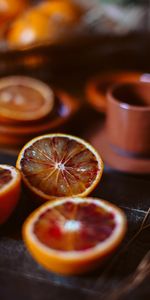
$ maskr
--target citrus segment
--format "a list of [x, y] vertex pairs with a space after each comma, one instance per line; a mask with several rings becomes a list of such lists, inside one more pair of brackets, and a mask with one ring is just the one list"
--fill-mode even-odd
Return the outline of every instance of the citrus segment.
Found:
[[21, 151], [17, 162], [17, 166], [22, 172], [23, 179], [30, 189], [39, 195], [46, 199], [50, 199], [52, 197], [60, 197], [76, 195], [80, 195], [84, 196], [91, 192], [100, 179], [103, 169], [103, 164], [101, 158], [93, 147], [79, 138], [63, 134], [48, 134], [31, 140]]
[[115, 206], [103, 200], [91, 198], [70, 198], [61, 199], [54, 202], [48, 202], [39, 208], [28, 217], [23, 227], [23, 235], [26, 245], [33, 256], [37, 261], [50, 270], [64, 274], [72, 274], [81, 273], [89, 270], [96, 266], [119, 245], [124, 236], [126, 229], [126, 219], [122, 211]]
[[18, 170], [15, 168], [11, 166], [7, 165], [0, 165], [0, 224], [6, 221], [14, 209], [18, 201], [20, 196], [21, 176]]
[[52, 109], [54, 100], [53, 93], [47, 85], [40, 81], [32, 78], [20, 76], [14, 76], [10, 77], [7, 77], [0, 80], [0, 120], [10, 122], [19, 121], [31, 121], [40, 119], [46, 116]]

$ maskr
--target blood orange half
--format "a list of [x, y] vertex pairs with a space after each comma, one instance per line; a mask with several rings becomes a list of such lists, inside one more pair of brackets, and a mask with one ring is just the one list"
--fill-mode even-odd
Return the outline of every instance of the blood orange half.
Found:
[[103, 169], [103, 162], [99, 155], [93, 147], [82, 139], [66, 134], [49, 134], [35, 138], [25, 145], [19, 154], [16, 166], [21, 171], [23, 180], [30, 190], [43, 199], [47, 200], [59, 197], [74, 196], [85, 196], [91, 192], [98, 183], [101, 177]]
[[3, 123], [4, 121], [8, 123], [34, 121], [40, 120], [49, 114], [53, 107], [54, 100], [54, 96], [51, 88], [44, 83], [38, 80], [29, 77], [19, 76], [9, 76], [11, 77], [2, 78], [0, 81], [0, 119]]
[[77, 274], [86, 272], [98, 266], [108, 256], [113, 252], [122, 240], [126, 231], [126, 218], [123, 212], [117, 207], [103, 200], [91, 198], [70, 198], [72, 197], [58, 200], [52, 202], [48, 202], [40, 207], [29, 216], [25, 222], [23, 228], [23, 237], [26, 245], [31, 254], [38, 262], [49, 270], [64, 274]]
[[6, 221], [14, 209], [18, 201], [20, 196], [21, 176], [19, 171], [15, 168], [11, 166], [7, 165], [0, 165], [0, 224]]

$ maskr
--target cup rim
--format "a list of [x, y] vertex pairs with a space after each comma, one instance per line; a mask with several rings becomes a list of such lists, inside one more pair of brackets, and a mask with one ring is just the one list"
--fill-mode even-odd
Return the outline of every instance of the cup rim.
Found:
[[150, 105], [148, 106], [143, 106], [133, 105], [119, 100], [119, 102], [116, 97], [113, 96], [113, 93], [118, 87], [128, 85], [138, 85], [136, 84], [143, 85], [149, 85], [150, 87], [150, 83], [148, 82], [139, 81], [135, 82], [130, 81], [128, 82], [116, 83], [110, 86], [110, 87], [107, 92], [107, 100], [114, 103], [117, 106], [126, 110], [131, 111], [129, 110], [133, 111], [150, 112]]

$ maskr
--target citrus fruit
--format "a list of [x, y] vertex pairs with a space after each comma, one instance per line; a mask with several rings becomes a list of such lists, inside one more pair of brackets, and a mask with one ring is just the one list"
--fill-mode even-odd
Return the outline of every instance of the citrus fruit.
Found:
[[126, 72], [114, 71], [112, 72], [105, 72], [101, 74], [100, 74], [93, 78], [89, 80], [85, 89], [87, 99], [90, 104], [97, 110], [103, 113], [106, 113], [107, 107], [107, 95], [106, 97], [107, 92], [111, 85], [122, 82], [136, 82], [140, 80], [142, 74], [139, 72]]
[[15, 20], [9, 30], [7, 36], [7, 40], [10, 46], [24, 46], [35, 43], [35, 42], [40, 41], [38, 42], [48, 39], [50, 34], [49, 31], [49, 21], [46, 17], [35, 10], [35, 12], [33, 9], [28, 12]]
[[23, 14], [22, 17], [17, 18], [13, 23], [9, 30], [7, 34], [7, 41], [8, 43], [11, 47], [26, 46], [39, 42], [44, 42], [48, 40], [49, 42], [53, 41], [54, 42], [57, 35], [57, 31], [55, 27], [52, 23], [50, 19], [44, 14], [40, 13], [40, 10], [38, 10], [34, 8], [35, 9], [30, 9], [27, 13]]
[[30, 190], [43, 199], [48, 200], [56, 197], [77, 196], [85, 196], [91, 192], [100, 180], [103, 169], [103, 163], [99, 155], [93, 147], [82, 139], [66, 134], [49, 134], [37, 137], [30, 141], [24, 146], [19, 155], [16, 166], [21, 171], [23, 180]]
[[[0, 123], [0, 133], [5, 135], [8, 134], [13, 136], [14, 135], [19, 138], [25, 136], [27, 137], [32, 135], [37, 136], [37, 134], [43, 133], [52, 129], [62, 124], [78, 109], [79, 105], [76, 99], [68, 94], [66, 94], [62, 92], [55, 91], [54, 110], [55, 111], [50, 112], [46, 119], [38, 120], [41, 122], [33, 122], [28, 124], [27, 122], [24, 124], [14, 124]], [[30, 139], [28, 138], [27, 142]]]
[[44, 83], [38, 80], [29, 77], [19, 76], [12, 76], [0, 79], [0, 121], [11, 122], [19, 122], [36, 121], [45, 117], [53, 109], [54, 98], [52, 90]]
[[118, 208], [112, 204], [103, 200], [91, 198], [68, 197], [66, 198], [50, 202], [48, 202], [37, 209], [28, 217], [23, 226], [23, 238], [28, 249], [33, 257], [42, 265], [49, 270], [67, 275], [83, 273], [93, 269], [103, 262], [105, 258], [111, 254], [117, 247], [122, 240], [126, 231], [126, 218], [123, 212]]
[[16, 0], [0, 0], [0, 23], [5, 22], [3, 21], [9, 20], [15, 17], [20, 13], [27, 7], [28, 3], [28, 1], [26, 0], [20, 0], [22, 1]]
[[1, 133], [0, 131], [0, 144], [3, 148], [18, 149], [19, 146], [25, 144], [28, 138], [26, 137], [28, 136], [16, 136], [16, 135]]
[[44, 14], [51, 18], [52, 21], [63, 25], [64, 24], [70, 24], [76, 22], [77, 22], [81, 13], [81, 9], [79, 9], [79, 7], [71, 2], [56, 0], [57, 1], [45, 2], [44, 2], [38, 6], [39, 11]]
[[3, 148], [6, 147], [17, 149], [17, 148], [26, 143], [31, 139], [39, 134], [40, 134], [52, 131], [55, 127], [55, 129], [59, 127], [69, 120], [77, 110], [79, 107], [78, 101], [73, 97], [69, 95], [59, 91], [55, 91], [55, 95], [54, 106], [53, 111], [49, 113], [47, 117], [37, 122], [28, 122], [22, 124], [22, 123], [18, 125], [17, 123], [11, 124], [7, 122], [0, 123], [0, 144]]
[[7, 165], [5, 165], [1, 164], [0, 167], [0, 224], [1, 224], [6, 221], [14, 209], [18, 201], [20, 196], [21, 176], [19, 171], [14, 167]]

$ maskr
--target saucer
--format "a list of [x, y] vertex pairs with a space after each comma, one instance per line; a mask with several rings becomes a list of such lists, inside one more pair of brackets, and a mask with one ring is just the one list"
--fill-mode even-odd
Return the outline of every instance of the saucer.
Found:
[[137, 174], [150, 174], [150, 159], [146, 158], [138, 158], [133, 156], [126, 155], [122, 153], [122, 154], [118, 152], [110, 145], [107, 136], [105, 123], [103, 126], [97, 129], [97, 130], [94, 135], [91, 136], [89, 140], [90, 140], [91, 144], [96, 148], [101, 155], [102, 158], [104, 162], [105, 163], [112, 168], [123, 172]]
[[85, 89], [87, 101], [98, 111], [105, 114], [106, 112], [107, 104], [106, 95], [108, 88], [112, 85], [116, 83], [124, 82], [135, 82], [140, 80], [143, 81], [150, 81], [150, 76], [149, 74], [145, 74], [138, 72], [127, 72], [113, 71], [111, 72], [103, 73], [96, 76], [89, 80], [87, 84]]
[[39, 122], [34, 122], [33, 124], [27, 125], [18, 126], [16, 125], [8, 125], [0, 124], [0, 143], [1, 145], [16, 146], [23, 144], [37, 135], [39, 135], [54, 130], [67, 122], [78, 109], [79, 107], [79, 101], [70, 95], [61, 91], [56, 91], [55, 94], [55, 103], [54, 107], [52, 111], [43, 121]]

